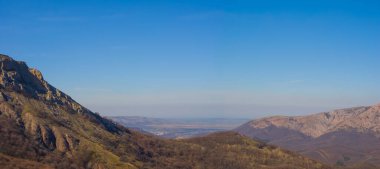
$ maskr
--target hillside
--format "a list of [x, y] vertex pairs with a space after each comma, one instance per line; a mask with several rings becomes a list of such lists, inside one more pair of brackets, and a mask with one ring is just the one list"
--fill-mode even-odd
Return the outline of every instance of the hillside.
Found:
[[271, 144], [297, 152], [314, 159], [326, 163], [339, 166], [357, 166], [361, 168], [360, 166], [367, 166], [363, 168], [379, 167], [380, 167], [380, 105], [361, 107], [337, 110], [329, 112], [325, 112], [307, 116], [288, 117], [282, 116], [278, 116], [265, 118], [251, 121], [234, 130], [247, 136], [265, 141]]
[[249, 139], [236, 133], [218, 133], [203, 137], [186, 140], [166, 140], [127, 129], [90, 111], [76, 102], [72, 98], [55, 88], [45, 81], [42, 75], [38, 70], [28, 67], [24, 62], [16, 61], [6, 55], [0, 55], [0, 140], [0, 164], [4, 169], [25, 168], [92, 169], [134, 169], [138, 168], [151, 169], [215, 169], [284, 168], [294, 169], [301, 168], [329, 168], [322, 164], [293, 153]]

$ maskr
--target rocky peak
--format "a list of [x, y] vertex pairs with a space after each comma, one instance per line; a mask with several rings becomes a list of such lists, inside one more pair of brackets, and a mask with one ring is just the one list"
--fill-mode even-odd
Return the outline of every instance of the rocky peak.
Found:
[[44, 82], [41, 74], [39, 79], [37, 75], [39, 71], [37, 71], [34, 69], [29, 69], [25, 62], [17, 61], [13, 60], [11, 57], [4, 55], [0, 55], [0, 84], [1, 88], [15, 91], [20, 92], [24, 94], [30, 95], [35, 97], [39, 94], [46, 94], [48, 90], [45, 80]]
[[6, 55], [0, 54], [0, 61], [7, 60], [12, 60], [12, 58]]
[[75, 101], [70, 97], [57, 89], [44, 80], [42, 73], [38, 70], [33, 68], [29, 68], [26, 63], [21, 61], [17, 61], [6, 55], [0, 54], [0, 100], [8, 100], [10, 93], [18, 93], [13, 96], [21, 94], [27, 98], [32, 98], [38, 101], [46, 104], [58, 106], [62, 107], [68, 110], [72, 113], [78, 113], [84, 115], [88, 119], [97, 124], [102, 126], [111, 132], [119, 132], [121, 129], [110, 121], [104, 119], [97, 114], [94, 113], [84, 107]]
[[40, 100], [44, 100], [55, 104], [64, 105], [68, 106], [76, 111], [82, 112], [85, 109], [77, 103], [68, 96], [52, 86], [44, 80], [42, 73], [38, 70], [34, 68], [29, 68], [26, 63], [21, 61], [17, 61], [6, 55], [0, 54], [0, 88], [6, 91], [17, 92], [22, 94], [28, 97], [31, 97]]

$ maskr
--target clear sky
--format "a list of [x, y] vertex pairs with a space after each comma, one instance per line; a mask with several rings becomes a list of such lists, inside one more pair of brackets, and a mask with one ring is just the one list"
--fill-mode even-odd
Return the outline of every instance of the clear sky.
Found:
[[272, 1], [206, 0], [177, 1], [157, 0], [150, 1], [138, 0], [102, 1], [0, 0], [0, 52], [24, 61], [42, 71], [45, 78], [53, 85], [62, 90], [87, 107], [104, 115], [135, 115], [155, 117], [220, 117], [253, 118], [276, 114], [293, 115], [313, 113], [338, 108], [380, 103], [380, 1], [358, 0]]

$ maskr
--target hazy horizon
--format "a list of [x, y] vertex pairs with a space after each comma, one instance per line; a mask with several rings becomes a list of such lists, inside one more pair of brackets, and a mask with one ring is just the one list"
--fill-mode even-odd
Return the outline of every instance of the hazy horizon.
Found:
[[329, 1], [325, 0], [316, 2], [294, 1], [156, 1], [115, 1], [111, 2], [43, 1], [37, 4], [30, 1], [14, 1], [0, 0], [0, 52], [10, 56], [40, 70], [46, 80], [69, 95], [86, 107], [105, 116], [119, 115], [173, 118], [255, 118], [273, 115], [301, 115], [343, 108], [380, 103], [379, 77], [380, 67], [380, 1]]

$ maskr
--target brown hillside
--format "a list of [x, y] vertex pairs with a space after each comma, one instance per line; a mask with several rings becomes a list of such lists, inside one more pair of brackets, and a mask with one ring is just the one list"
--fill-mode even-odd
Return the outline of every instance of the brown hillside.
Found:
[[337, 110], [330, 112], [319, 113], [314, 115], [293, 117], [278, 116], [254, 120], [243, 125], [235, 130], [240, 133], [251, 137], [265, 141], [271, 144], [297, 152], [314, 159], [329, 164], [341, 166], [367, 166], [375, 166], [380, 167], [380, 109], [378, 104], [374, 106], [360, 107]]

